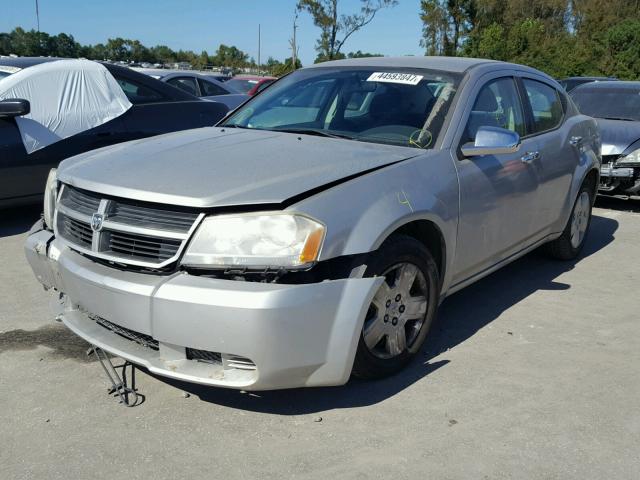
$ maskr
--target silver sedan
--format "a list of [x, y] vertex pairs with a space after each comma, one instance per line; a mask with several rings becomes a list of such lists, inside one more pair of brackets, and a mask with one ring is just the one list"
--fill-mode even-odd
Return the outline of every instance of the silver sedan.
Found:
[[44, 220], [34, 227], [26, 243], [27, 256], [39, 281], [56, 292], [58, 316], [71, 330], [91, 343], [161, 375], [204, 384], [249, 390], [344, 384], [352, 375], [376, 379], [399, 371], [420, 351], [443, 299], [539, 246], [560, 260], [576, 259], [584, 245], [599, 177], [601, 144], [595, 120], [580, 114], [557, 81], [534, 69], [507, 63], [462, 58], [406, 57], [357, 59], [325, 63], [291, 73], [241, 107], [216, 127], [180, 132], [85, 153], [64, 161], [48, 181]]

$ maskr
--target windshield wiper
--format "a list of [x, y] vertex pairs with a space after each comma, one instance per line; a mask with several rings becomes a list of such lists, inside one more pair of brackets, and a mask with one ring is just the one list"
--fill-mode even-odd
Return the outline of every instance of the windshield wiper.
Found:
[[609, 120], [629, 121], [640, 121], [640, 120], [635, 119], [626, 117], [596, 117], [599, 118]]
[[247, 129], [251, 129], [251, 127], [244, 126], [239, 124], [224, 124], [226, 125], [222, 125], [221, 128], [230, 128]]
[[276, 129], [269, 129], [273, 131], [282, 132], [300, 134], [304, 134], [320, 136], [331, 138], [336, 138], [353, 140], [355, 137], [350, 135], [330, 132], [323, 130], [319, 129], [299, 128], [285, 128], [281, 129], [275, 128]]

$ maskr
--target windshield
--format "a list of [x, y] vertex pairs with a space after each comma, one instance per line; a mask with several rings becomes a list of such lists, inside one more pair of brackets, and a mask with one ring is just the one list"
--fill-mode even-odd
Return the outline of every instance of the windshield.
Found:
[[232, 127], [304, 133], [378, 143], [423, 148], [432, 148], [439, 134], [459, 81], [459, 75], [428, 70], [364, 68], [315, 68], [297, 71], [285, 77], [234, 113], [223, 125]]
[[621, 88], [617, 87], [601, 88], [592, 88], [584, 86], [571, 92], [571, 96], [581, 113], [597, 118], [640, 121], [640, 84], [637, 88]]

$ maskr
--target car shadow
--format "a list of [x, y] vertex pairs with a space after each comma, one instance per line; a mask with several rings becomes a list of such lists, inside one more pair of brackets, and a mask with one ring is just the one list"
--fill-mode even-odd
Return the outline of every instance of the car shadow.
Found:
[[184, 391], [197, 396], [204, 401], [242, 410], [283, 415], [294, 415], [309, 414], [328, 410], [366, 406], [378, 403], [398, 393], [449, 363], [449, 360], [434, 360], [438, 355], [460, 344], [497, 318], [506, 310], [539, 290], [566, 290], [572, 287], [568, 284], [556, 281], [560, 275], [571, 270], [583, 259], [601, 250], [613, 241], [618, 225], [616, 220], [594, 215], [590, 231], [581, 256], [577, 260], [564, 262], [549, 259], [538, 251], [531, 253], [448, 298], [442, 305], [437, 319], [420, 354], [407, 368], [392, 377], [375, 381], [364, 381], [353, 379], [345, 386], [258, 392], [245, 392], [204, 386], [153, 376]]
[[595, 206], [601, 208], [612, 210], [628, 212], [640, 213], [640, 197], [609, 196], [603, 195], [597, 195]]
[[0, 210], [0, 238], [20, 234], [28, 231], [31, 227], [40, 217], [42, 210], [42, 206], [38, 204], [39, 205], [33, 205], [3, 210]]

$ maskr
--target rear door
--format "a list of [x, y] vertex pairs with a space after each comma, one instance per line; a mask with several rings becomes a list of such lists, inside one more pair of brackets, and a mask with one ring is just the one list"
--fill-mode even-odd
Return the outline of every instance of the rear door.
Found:
[[564, 208], [574, 172], [579, 161], [579, 137], [573, 139], [578, 142], [575, 147], [571, 145], [571, 128], [565, 128], [565, 114], [560, 92], [553, 86], [542, 78], [535, 78], [531, 76], [524, 76], [519, 80], [523, 92], [525, 110], [529, 118], [528, 125], [528, 134], [536, 143], [535, 149], [541, 156], [531, 164], [538, 178], [539, 186], [535, 212], [540, 228], [547, 229], [553, 226], [558, 220]]
[[539, 229], [535, 214], [538, 185], [537, 176], [526, 155], [535, 152], [536, 140], [526, 138], [526, 118], [520, 94], [514, 76], [495, 73], [483, 77], [471, 91], [471, 100], [464, 115], [465, 121], [458, 135], [458, 146], [474, 141], [477, 130], [482, 126], [489, 126], [505, 128], [516, 132], [523, 137], [520, 150], [515, 153], [464, 158], [457, 150], [457, 165], [460, 188], [460, 206], [458, 240], [456, 250], [454, 283], [459, 283], [489, 268], [512, 255], [530, 243]]

